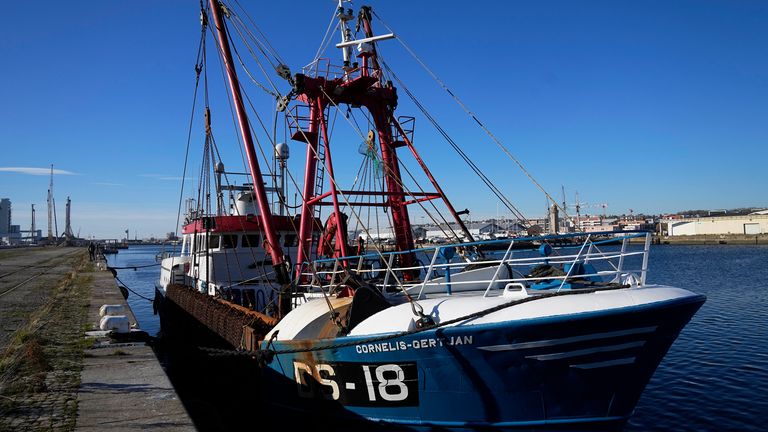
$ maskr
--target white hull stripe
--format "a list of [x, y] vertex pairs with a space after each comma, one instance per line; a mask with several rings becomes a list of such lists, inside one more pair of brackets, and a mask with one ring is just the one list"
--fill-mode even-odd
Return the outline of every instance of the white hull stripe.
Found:
[[610, 338], [629, 335], [638, 334], [650, 333], [656, 330], [657, 326], [644, 327], [618, 331], [595, 333], [586, 335], [563, 338], [508, 344], [479, 347], [479, 349], [489, 351], [504, 351], [552, 346], [584, 341]]
[[599, 362], [580, 364], [571, 365], [570, 367], [581, 369], [592, 369], [622, 365], [631, 364], [635, 362], [635, 357], [631, 357], [629, 358], [622, 358], [618, 359]]
[[616, 351], [639, 347], [644, 345], [646, 341], [637, 341], [628, 343], [591, 348], [558, 353], [526, 356], [526, 358], [541, 360], [555, 360], [581, 356], [597, 353]]

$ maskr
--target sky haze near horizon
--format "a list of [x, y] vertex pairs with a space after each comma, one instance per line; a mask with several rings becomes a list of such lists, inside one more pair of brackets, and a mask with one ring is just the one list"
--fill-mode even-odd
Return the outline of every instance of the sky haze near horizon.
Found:
[[[369, 4], [444, 82], [448, 85], [559, 202], [563, 185], [569, 202], [589, 202], [583, 212], [602, 213], [601, 203], [607, 203], [608, 214], [673, 212], [685, 210], [768, 206], [768, 177], [764, 169], [768, 153], [768, 3], [761, 1], [655, 1], [641, 3], [547, 1], [533, 3], [493, 1], [480, 5], [432, 1], [372, 1], [353, 5]], [[151, 3], [82, 1], [76, 4], [44, 1], [6, 4], [6, 23], [0, 31], [1, 76], [0, 197], [13, 201], [13, 223], [29, 229], [31, 204], [36, 204], [38, 228], [46, 232], [46, 197], [51, 163], [57, 171], [54, 188], [60, 233], [64, 228], [64, 202], [72, 197], [73, 230], [84, 237], [121, 238], [126, 228], [139, 237], [162, 236], [175, 229], [194, 80], [194, 65], [200, 33], [197, 1], [175, 1]], [[381, 55], [437, 119], [517, 206], [529, 217], [544, 216], [546, 199], [395, 40], [379, 43]], [[253, 4], [240, 0], [294, 73], [313, 58], [335, 7], [333, 1], [298, 1], [289, 7], [279, 2]], [[398, 114], [418, 116], [415, 144], [456, 207], [472, 209], [472, 220], [509, 215], [439, 138], [401, 90]], [[334, 155], [336, 170], [352, 177], [359, 166], [358, 137], [343, 134]], [[302, 143], [291, 142], [291, 172], [301, 177], [304, 149]], [[197, 168], [192, 167], [184, 190], [195, 189]], [[191, 154], [199, 154], [200, 128], [195, 128]], [[238, 169], [238, 150], [228, 150], [233, 169]], [[330, 47], [325, 54], [339, 63], [339, 51]], [[221, 83], [212, 77], [211, 92], [222, 93]], [[229, 116], [228, 110], [213, 110], [216, 121]], [[219, 128], [221, 142], [237, 140]], [[412, 220], [421, 222], [418, 210], [412, 211]], [[374, 20], [378, 35], [387, 30]]]

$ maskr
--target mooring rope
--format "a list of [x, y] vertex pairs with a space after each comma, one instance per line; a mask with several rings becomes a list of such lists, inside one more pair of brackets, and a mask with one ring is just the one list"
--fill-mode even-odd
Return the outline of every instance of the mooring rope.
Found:
[[121, 286], [137, 296], [150, 302], [153, 302], [154, 300], [144, 296], [141, 294], [130, 288], [114, 273], [113, 274], [115, 279], [122, 284]]
[[135, 270], [141, 268], [145, 268], [149, 267], [158, 266], [161, 264], [159, 263], [155, 263], [151, 264], [138, 266], [129, 266], [119, 267], [109, 266], [108, 268], [119, 270], [127, 269], [131, 269]]

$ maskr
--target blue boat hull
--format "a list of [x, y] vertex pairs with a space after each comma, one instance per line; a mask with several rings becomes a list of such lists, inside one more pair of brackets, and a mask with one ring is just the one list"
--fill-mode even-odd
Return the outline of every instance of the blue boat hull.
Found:
[[440, 328], [385, 341], [368, 341], [366, 337], [295, 341], [273, 341], [269, 348], [277, 351], [314, 348], [352, 341], [356, 345], [276, 355], [263, 371], [264, 400], [286, 408], [341, 421], [383, 425], [387, 428], [473, 430], [488, 428], [515, 430], [619, 430], [631, 414], [645, 386], [678, 334], [705, 301], [703, 295], [620, 310], [490, 324]]

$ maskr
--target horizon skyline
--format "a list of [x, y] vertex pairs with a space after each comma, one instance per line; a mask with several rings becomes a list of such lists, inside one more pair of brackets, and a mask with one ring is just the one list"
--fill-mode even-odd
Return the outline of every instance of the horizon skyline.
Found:
[[[580, 218], [595, 217], [618, 218], [632, 216], [654, 216], [677, 215], [688, 212], [700, 211], [715, 212], [726, 212], [726, 214], [712, 216], [728, 216], [727, 212], [735, 210], [768, 210], [768, 206], [748, 206], [744, 207], [699, 209], [686, 209], [669, 212], [651, 213], [638, 212], [624, 213], [607, 213], [604, 217], [600, 210], [594, 211], [581, 211]], [[13, 210], [16, 206], [11, 198], [0, 195], [0, 199], [9, 199], [11, 203], [11, 225], [19, 225], [22, 232], [29, 232], [31, 228], [31, 204], [35, 204], [36, 222], [36, 230], [41, 231], [43, 239], [47, 237], [47, 202], [39, 203], [28, 203], [28, 212], [27, 226], [14, 222], [19, 219], [13, 215], [17, 213]], [[143, 240], [156, 239], [161, 240], [165, 238], [172, 232], [177, 235], [181, 233], [173, 231], [168, 231], [160, 233], [138, 234], [142, 231], [134, 227], [126, 226], [115, 228], [115, 232], [124, 233], [128, 230], [130, 236], [127, 240]], [[513, 221], [519, 220], [513, 216], [507, 217], [503, 215], [483, 215], [476, 217], [464, 218], [465, 222], [470, 223], [504, 220]], [[75, 228], [74, 217], [72, 215], [73, 230], [77, 238], [102, 240], [109, 239], [122, 239], [126, 237], [112, 236], [101, 236], [89, 234], [85, 236], [78, 234], [82, 231], [81, 227]], [[411, 215], [411, 223], [415, 226], [428, 226], [434, 224], [423, 221], [424, 216], [415, 217]], [[61, 228], [58, 233], [59, 237], [63, 236], [65, 216], [58, 217], [58, 211], [54, 209], [55, 222], [62, 221]], [[527, 216], [527, 220], [547, 220], [548, 214]], [[576, 218], [576, 213], [568, 213], [569, 218]], [[41, 210], [45, 212], [43, 218], [37, 215]], [[38, 171], [40, 168], [24, 167]], [[57, 223], [54, 223], [54, 234], [55, 236]], [[158, 217], [154, 218], [163, 220], [166, 218]], [[55, 204], [55, 209], [59, 206]]]
[[[768, 155], [768, 55], [767, 4], [759, 1], [653, 2], [642, 8], [605, 1], [577, 5], [563, 0], [526, 4], [497, 1], [487, 5], [493, 14], [465, 14], [467, 9], [430, 1], [417, 3], [373, 1], [374, 9], [525, 166], [558, 203], [564, 187], [568, 203], [606, 204], [608, 214], [663, 214], [706, 209], [768, 208], [768, 177], [759, 174]], [[184, 187], [186, 195], [180, 197], [199, 29], [198, 7], [162, 2], [148, 14], [124, 2], [75, 7], [44, 0], [45, 7], [17, 2], [8, 6], [9, 24], [0, 30], [0, 50], [6, 63], [0, 84], [6, 103], [0, 109], [7, 126], [1, 129], [0, 195], [13, 201], [13, 223], [29, 230], [31, 204], [35, 203], [38, 227], [46, 225], [46, 202], [51, 162], [54, 166], [54, 196], [60, 202], [72, 197], [72, 230], [102, 238], [116, 238], [127, 229], [157, 237], [176, 230], [179, 204], [196, 187], [198, 159], [192, 158]], [[379, 42], [380, 51], [408, 88], [414, 89], [440, 123], [527, 218], [544, 217], [547, 201], [472, 121], [395, 40]], [[489, 219], [505, 210], [476, 178], [464, 175], [465, 167], [420, 115], [414, 144], [457, 209], [470, 208], [472, 220]], [[283, 5], [259, 4], [256, 22], [295, 72], [313, 56], [335, 5], [306, 1], [290, 13], [305, 26], [285, 33]], [[334, 163], [341, 182], [350, 182], [359, 162], [358, 136], [341, 132], [341, 139], [334, 138]], [[289, 141], [293, 151], [288, 170], [301, 176], [304, 144]], [[417, 115], [417, 110], [401, 89], [398, 115]], [[223, 155], [234, 170], [240, 169], [238, 148], [226, 148]], [[226, 101], [212, 101], [215, 121], [228, 117]], [[238, 139], [215, 124], [221, 141], [231, 146]], [[193, 147], [201, 146], [200, 127], [193, 129]], [[424, 213], [414, 206], [410, 220], [418, 222]], [[602, 214], [603, 207], [587, 208], [583, 213]], [[330, 47], [326, 56], [339, 60], [340, 53]], [[220, 77], [211, 77], [211, 87], [219, 90]], [[387, 31], [377, 22], [376, 34]], [[274, 107], [263, 102], [263, 113]]]

